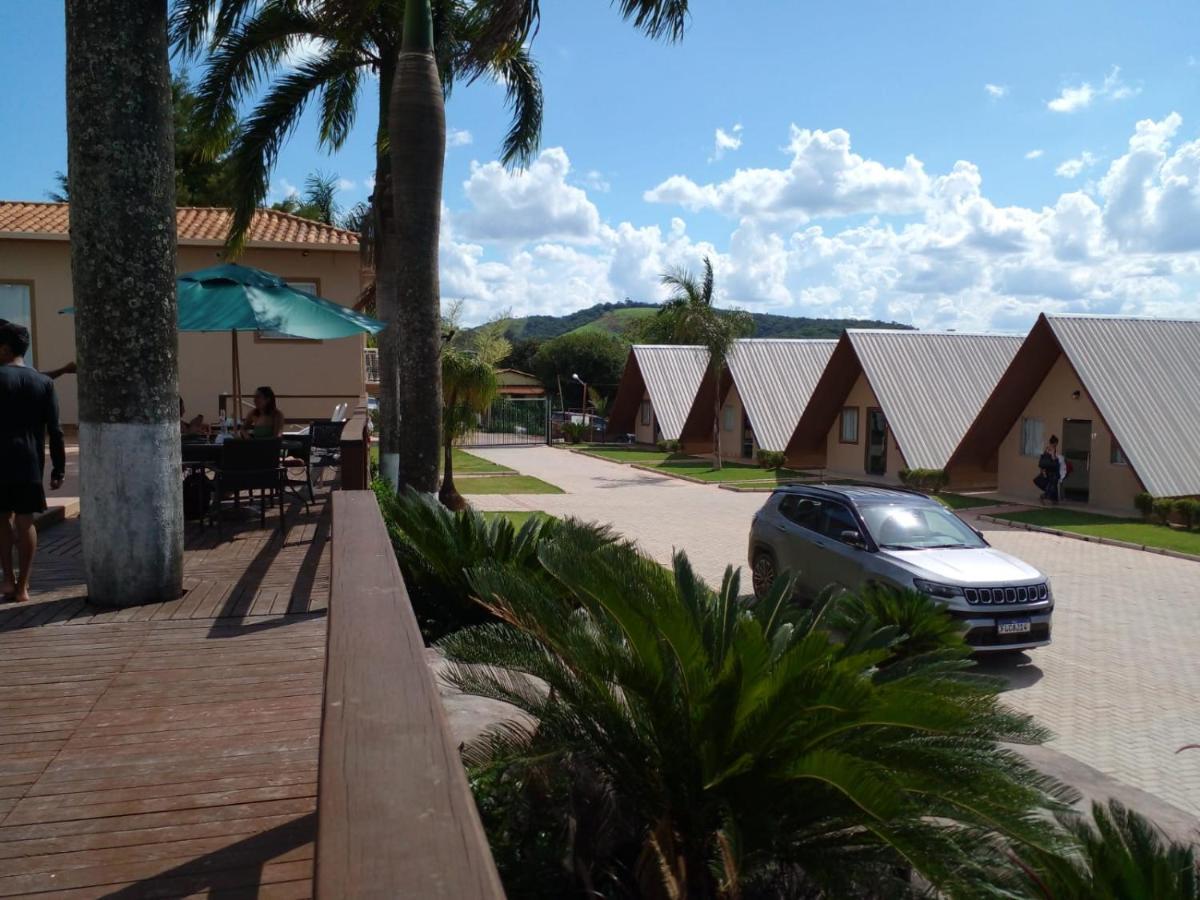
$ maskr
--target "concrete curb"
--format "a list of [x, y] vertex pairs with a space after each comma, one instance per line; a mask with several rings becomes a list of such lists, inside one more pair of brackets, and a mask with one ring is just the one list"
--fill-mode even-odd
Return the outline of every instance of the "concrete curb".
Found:
[[977, 514], [979, 520], [1015, 529], [1047, 534], [1077, 540], [1138, 551], [1196, 562], [1200, 562], [1200, 555], [1190, 554], [1179, 551], [1097, 536], [1068, 531], [1000, 518], [991, 515]]
[[79, 513], [79, 500], [74, 500], [65, 504], [55, 505], [50, 505], [47, 510], [35, 516], [34, 521], [35, 529], [39, 532], [62, 523], [67, 519], [77, 517]]

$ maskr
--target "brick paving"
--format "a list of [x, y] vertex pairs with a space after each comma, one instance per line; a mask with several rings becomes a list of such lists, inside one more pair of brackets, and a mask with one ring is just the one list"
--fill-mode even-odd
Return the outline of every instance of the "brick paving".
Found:
[[[989, 540], [997, 547], [1025, 559], [1051, 576], [1057, 601], [1053, 645], [1013, 659], [989, 661], [983, 667], [1009, 680], [1008, 701], [1014, 706], [1035, 716], [1056, 733], [1050, 747], [1192, 814], [1200, 814], [1200, 750], [1175, 753], [1183, 744], [1200, 743], [1200, 563], [982, 523]], [[685, 549], [702, 577], [717, 582], [727, 564], [744, 566], [750, 518], [765, 500], [765, 494], [739, 493], [695, 484], [558, 449], [536, 448], [473, 450], [479, 455], [557, 485], [568, 493], [557, 495], [474, 496], [470, 499], [477, 508], [495, 510], [538, 509], [608, 523], [639, 542], [651, 556], [666, 561], [675, 547]]]

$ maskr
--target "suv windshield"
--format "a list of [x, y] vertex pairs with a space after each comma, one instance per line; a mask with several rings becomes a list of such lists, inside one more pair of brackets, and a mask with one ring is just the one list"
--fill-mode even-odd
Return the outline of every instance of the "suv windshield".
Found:
[[915, 505], [862, 505], [859, 510], [872, 536], [882, 550], [909, 550], [943, 548], [979, 548], [988, 546], [976, 533], [952, 513], [938, 505]]

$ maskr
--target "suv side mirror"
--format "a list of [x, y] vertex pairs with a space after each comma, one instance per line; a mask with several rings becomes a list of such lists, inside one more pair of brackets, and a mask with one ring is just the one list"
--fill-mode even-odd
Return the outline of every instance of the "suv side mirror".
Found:
[[845, 530], [840, 533], [840, 539], [842, 543], [861, 549], [865, 549], [866, 544], [861, 534], [856, 530]]

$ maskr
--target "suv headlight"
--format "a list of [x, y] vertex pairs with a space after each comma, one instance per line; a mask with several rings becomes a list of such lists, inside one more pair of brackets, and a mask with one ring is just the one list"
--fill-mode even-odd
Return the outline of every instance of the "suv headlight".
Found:
[[913, 584], [914, 588], [918, 591], [929, 596], [942, 599], [947, 599], [963, 596], [963, 590], [961, 587], [933, 582], [921, 579], [914, 579]]

